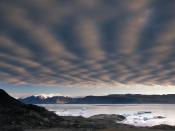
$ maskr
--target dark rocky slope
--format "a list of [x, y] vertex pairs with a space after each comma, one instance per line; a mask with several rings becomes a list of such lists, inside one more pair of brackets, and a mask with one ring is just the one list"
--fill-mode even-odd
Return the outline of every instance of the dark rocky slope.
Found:
[[53, 127], [58, 126], [58, 125], [63, 119], [55, 114], [55, 113], [47, 111], [45, 108], [33, 105], [27, 105], [15, 99], [8, 95], [5, 91], [0, 89], [0, 128], [10, 128], [23, 127], [28, 128]]

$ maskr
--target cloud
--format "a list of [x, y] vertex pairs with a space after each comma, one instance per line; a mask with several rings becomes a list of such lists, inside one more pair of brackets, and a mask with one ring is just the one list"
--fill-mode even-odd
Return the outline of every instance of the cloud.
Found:
[[173, 85], [175, 82], [174, 58], [175, 40], [174, 24], [175, 20], [174, 14], [175, 10], [175, 1], [168, 2], [165, 0], [132, 0], [134, 1], [127, 0], [123, 1], [119, 0], [109, 0], [108, 2], [100, 0], [95, 1], [91, 0], [64, 1], [48, 0], [33, 0], [25, 2], [21, 0], [7, 1], [0, 1], [0, 17], [1, 21], [0, 26], [0, 82], [19, 84], [57, 85], [76, 86], [86, 87], [91, 86], [97, 87], [102, 86], [118, 86], [130, 84], [163, 85]]
[[129, 9], [125, 11], [128, 11], [128, 16], [125, 21], [124, 19], [123, 22], [121, 29], [119, 30], [120, 32], [119, 40], [120, 38], [119, 44], [120, 42], [118, 51], [121, 51], [121, 53], [128, 54], [133, 54], [137, 48], [137, 47], [139, 43], [140, 35], [142, 31], [146, 25], [149, 20], [149, 17], [151, 13], [151, 11], [148, 6], [149, 5], [149, 1], [141, 0], [143, 1], [134, 0], [136, 1], [128, 2], [127, 3], [127, 8]]

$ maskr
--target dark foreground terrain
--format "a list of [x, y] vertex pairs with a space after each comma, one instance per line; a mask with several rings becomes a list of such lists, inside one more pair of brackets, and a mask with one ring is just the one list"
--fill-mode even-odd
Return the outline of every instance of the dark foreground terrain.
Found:
[[47, 111], [45, 108], [33, 105], [28, 104], [24, 104], [8, 95], [5, 91], [0, 89], [0, 131], [163, 131], [167, 130], [171, 131], [175, 131], [175, 127], [164, 125], [157, 126], [149, 128], [134, 127], [134, 126], [127, 125], [116, 123], [117, 121], [121, 121], [125, 119], [125, 117], [120, 115], [114, 115], [116, 114], [108, 115], [103, 114], [99, 115], [96, 115], [89, 118], [77, 117], [70, 117], [72, 116], [62, 117], [57, 115], [53, 112]]

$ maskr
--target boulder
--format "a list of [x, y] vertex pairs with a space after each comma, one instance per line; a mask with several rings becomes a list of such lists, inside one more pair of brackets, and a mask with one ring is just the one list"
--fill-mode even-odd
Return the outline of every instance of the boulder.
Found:
[[117, 121], [115, 122], [119, 121], [122, 121], [126, 119], [125, 117], [121, 115], [111, 114], [98, 114], [100, 115], [95, 115], [88, 118], [93, 119], [98, 119], [112, 121]]

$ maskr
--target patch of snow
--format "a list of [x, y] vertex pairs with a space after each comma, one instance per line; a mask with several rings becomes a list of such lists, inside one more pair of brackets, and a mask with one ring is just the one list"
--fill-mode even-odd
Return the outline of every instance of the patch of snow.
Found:
[[39, 97], [43, 99], [50, 98], [56, 96], [62, 96], [62, 95], [58, 93], [59, 94], [44, 94], [34, 95], [35, 97]]

